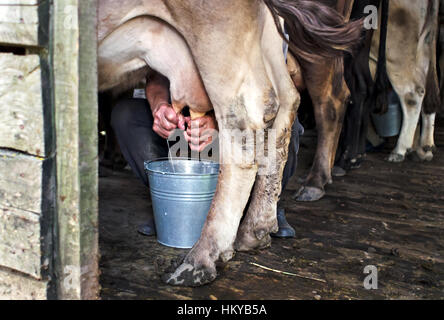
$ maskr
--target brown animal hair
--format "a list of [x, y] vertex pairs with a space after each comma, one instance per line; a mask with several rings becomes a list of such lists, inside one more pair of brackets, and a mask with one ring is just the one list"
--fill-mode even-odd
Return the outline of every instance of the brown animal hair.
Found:
[[279, 17], [284, 18], [286, 25], [286, 30], [290, 37], [289, 45], [290, 49], [294, 56], [307, 62], [314, 63], [320, 59], [342, 57], [344, 52], [352, 52], [353, 47], [361, 41], [361, 35], [363, 27], [363, 20], [353, 21], [347, 23], [342, 15], [335, 10], [317, 1], [297, 0], [263, 0], [270, 10], [275, 20], [278, 30], [286, 41]]
[[368, 100], [368, 106], [374, 113], [385, 114], [388, 110], [388, 97], [389, 91], [392, 87], [388, 76], [387, 65], [387, 53], [386, 55], [389, 16], [390, 10], [390, 0], [383, 0], [380, 2], [381, 18], [380, 35], [379, 44], [378, 61], [377, 63], [376, 78], [372, 87], [369, 99]]
[[[430, 114], [438, 112], [444, 112], [441, 101], [441, 96], [439, 84], [439, 80], [436, 71], [437, 69], [436, 60], [432, 59], [430, 63], [426, 81], [426, 93], [423, 104], [424, 106], [424, 111], [426, 114]], [[423, 33], [434, 24], [438, 25], [433, 32], [431, 32], [429, 36], [433, 39], [429, 40], [434, 42], [436, 48], [436, 43], [439, 36], [439, 15], [437, 13], [440, 9], [440, 3], [436, 3], [438, 7], [435, 7], [435, 1], [429, 0], [428, 2], [428, 6], [426, 23], [422, 32]]]

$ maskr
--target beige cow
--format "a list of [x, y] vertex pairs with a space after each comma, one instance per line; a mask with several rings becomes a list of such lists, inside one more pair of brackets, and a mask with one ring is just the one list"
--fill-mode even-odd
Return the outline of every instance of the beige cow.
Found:
[[[282, 40], [277, 29], [278, 14], [292, 18], [290, 30], [293, 34], [291, 46], [296, 55], [315, 60], [321, 55], [331, 57], [338, 56], [359, 38], [360, 31], [351, 32], [350, 27], [341, 20], [335, 12], [312, 1], [250, 0], [99, 0], [99, 73], [101, 90], [135, 84], [153, 69], [168, 77], [171, 83], [171, 96], [176, 111], [180, 112], [184, 106], [189, 106], [192, 113], [197, 114], [214, 109], [221, 130], [233, 130], [275, 133], [276, 163], [270, 162], [258, 155], [249, 162], [239, 163], [236, 156], [246, 148], [254, 147], [255, 141], [247, 139], [246, 144], [220, 139], [221, 169], [217, 190], [200, 239], [177, 269], [165, 277], [166, 282], [175, 285], [197, 286], [213, 281], [217, 275], [215, 263], [218, 259], [229, 261], [236, 250], [248, 250], [267, 247], [271, 241], [269, 233], [277, 231], [276, 207], [281, 188], [281, 178], [287, 157], [291, 126], [294, 121], [300, 98], [287, 70], [282, 48]], [[251, 193], [251, 201], [242, 225], [239, 224]], [[269, 168], [268, 174], [259, 174], [259, 163]]]
[[[392, 162], [402, 162], [408, 152], [415, 151], [422, 160], [432, 160], [435, 147], [434, 132], [436, 113], [440, 106], [439, 88], [437, 72], [437, 62], [436, 51], [438, 35], [438, 24], [439, 0], [390, 0], [390, 8], [387, 41], [387, 70], [390, 81], [401, 102], [403, 114], [403, 124], [396, 148], [392, 152], [388, 159]], [[371, 67], [373, 74], [375, 71], [379, 45], [379, 32], [375, 32], [371, 52]], [[415, 132], [419, 131], [418, 124], [422, 114], [422, 127], [419, 139], [415, 142]]]

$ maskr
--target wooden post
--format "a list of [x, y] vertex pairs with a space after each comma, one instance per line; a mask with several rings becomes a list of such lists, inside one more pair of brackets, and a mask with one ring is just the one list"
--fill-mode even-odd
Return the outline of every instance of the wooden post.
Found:
[[56, 264], [56, 270], [58, 282], [58, 297], [62, 299], [97, 299], [99, 290], [98, 277], [98, 149], [97, 67], [96, 1], [58, 0], [54, 2], [54, 17], [53, 60], [57, 148], [57, 234], [58, 253]]

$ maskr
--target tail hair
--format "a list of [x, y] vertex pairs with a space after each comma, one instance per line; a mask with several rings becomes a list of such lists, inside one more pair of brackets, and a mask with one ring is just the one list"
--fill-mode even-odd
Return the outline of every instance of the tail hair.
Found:
[[[426, 81], [426, 94], [424, 98], [424, 110], [426, 114], [430, 114], [439, 112], [440, 113], [444, 111], [441, 99], [441, 90], [437, 73], [437, 64], [436, 59], [431, 59]], [[439, 35], [440, 30], [439, 25], [439, 21], [440, 3], [436, 3], [435, 1], [429, 0], [428, 7], [428, 16], [427, 23], [425, 24], [423, 32], [425, 32], [428, 28], [432, 27], [435, 29], [434, 36], [434, 45], [437, 49], [435, 54], [438, 56], [438, 49], [437, 42]], [[439, 6], [436, 9], [435, 5]]]
[[373, 112], [381, 114], [388, 112], [388, 94], [391, 88], [391, 83], [388, 76], [387, 65], [387, 57], [386, 53], [388, 28], [389, 12], [389, 0], [381, 0], [381, 28], [380, 35], [378, 59], [375, 83], [372, 89], [371, 95], [369, 100], [369, 104]]
[[[363, 20], [346, 22], [344, 17], [334, 9], [327, 6], [316, 1], [298, 0], [263, 0], [271, 12], [281, 35], [289, 44], [290, 50], [293, 54], [296, 57], [310, 63], [315, 63], [321, 59], [342, 57], [344, 52], [352, 53], [353, 47], [360, 42], [363, 28]], [[284, 33], [279, 17], [283, 18], [286, 24], [286, 30], [290, 37], [289, 41], [285, 38]]]
[[423, 105], [424, 107], [424, 111], [426, 114], [439, 113], [443, 112], [442, 107], [440, 89], [438, 81], [438, 78], [436, 74], [436, 66], [430, 65], [427, 77], [426, 86], [426, 93], [424, 99]]

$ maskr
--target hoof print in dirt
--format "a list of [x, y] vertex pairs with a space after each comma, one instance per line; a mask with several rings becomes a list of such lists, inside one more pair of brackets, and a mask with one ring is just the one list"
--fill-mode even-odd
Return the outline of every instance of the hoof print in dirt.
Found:
[[297, 201], [302, 202], [310, 202], [317, 201], [324, 197], [325, 193], [325, 191], [321, 189], [313, 187], [302, 187], [294, 196], [293, 198]]
[[187, 263], [184, 263], [178, 267], [174, 273], [169, 273], [165, 274], [162, 278], [164, 282], [168, 284], [173, 286], [196, 287], [204, 285], [212, 282], [217, 276], [217, 271], [209, 269], [204, 267], [196, 268], [192, 265]]

